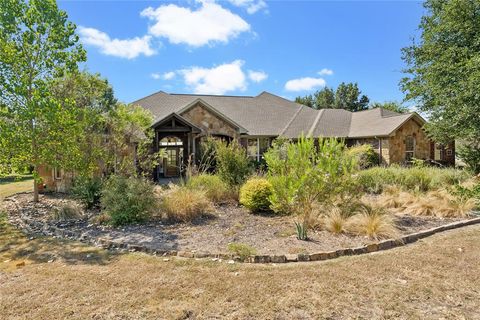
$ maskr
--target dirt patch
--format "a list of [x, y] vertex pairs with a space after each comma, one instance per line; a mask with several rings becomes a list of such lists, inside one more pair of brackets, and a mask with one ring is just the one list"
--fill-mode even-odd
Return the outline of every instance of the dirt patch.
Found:
[[[196, 220], [192, 223], [170, 224], [157, 221], [117, 228], [91, 223], [92, 219], [100, 213], [96, 211], [87, 211], [81, 219], [65, 221], [52, 221], [52, 210], [67, 205], [75, 205], [75, 201], [65, 195], [60, 194], [42, 195], [40, 203], [33, 203], [31, 194], [19, 194], [6, 200], [4, 204], [9, 214], [10, 222], [30, 234], [55, 235], [50, 229], [64, 230], [63, 236], [96, 244], [100, 244], [105, 238], [126, 248], [137, 245], [145, 247], [150, 251], [191, 251], [217, 253], [228, 253], [227, 247], [229, 243], [243, 243], [255, 248], [258, 254], [289, 254], [310, 253], [362, 246], [374, 241], [366, 237], [342, 234], [336, 235], [324, 230], [314, 230], [309, 232], [310, 241], [301, 241], [296, 239], [294, 223], [296, 217], [269, 215], [253, 215], [240, 206], [218, 206], [213, 216]], [[444, 219], [432, 217], [397, 216], [396, 221], [400, 236], [450, 223], [459, 219]]]

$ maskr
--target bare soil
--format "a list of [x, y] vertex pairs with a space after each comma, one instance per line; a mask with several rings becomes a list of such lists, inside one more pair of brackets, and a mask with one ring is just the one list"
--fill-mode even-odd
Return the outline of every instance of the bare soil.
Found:
[[[296, 217], [270, 215], [257, 215], [251, 214], [242, 207], [230, 205], [216, 207], [216, 212], [211, 216], [198, 219], [192, 223], [170, 224], [159, 221], [152, 221], [142, 224], [116, 228], [92, 223], [92, 219], [100, 213], [95, 211], [87, 212], [82, 219], [69, 221], [57, 222], [51, 220], [52, 210], [66, 204], [74, 204], [74, 200], [60, 194], [45, 195], [41, 196], [41, 203], [35, 204], [31, 201], [32, 195], [27, 193], [17, 195], [6, 200], [5, 205], [10, 217], [10, 221], [17, 226], [27, 226], [29, 233], [35, 233], [42, 234], [43, 224], [50, 224], [62, 229], [74, 231], [81, 234], [84, 239], [95, 239], [106, 238], [118, 242], [135, 245], [139, 244], [158, 251], [197, 251], [213, 253], [228, 253], [227, 247], [229, 243], [241, 243], [246, 244], [254, 248], [258, 254], [287, 254], [310, 253], [356, 247], [373, 242], [370, 238], [346, 234], [336, 235], [324, 230], [309, 231], [309, 241], [301, 241], [296, 239], [294, 222]], [[429, 217], [396, 216], [396, 225], [400, 234], [407, 234], [453, 222], [459, 219], [445, 219]]]

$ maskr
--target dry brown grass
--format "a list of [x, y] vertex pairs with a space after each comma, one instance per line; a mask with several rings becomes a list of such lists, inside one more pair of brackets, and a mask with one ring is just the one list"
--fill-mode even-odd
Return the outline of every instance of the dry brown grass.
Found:
[[404, 214], [418, 216], [432, 216], [444, 218], [462, 218], [470, 216], [473, 209], [478, 206], [477, 202], [473, 199], [461, 199], [444, 190], [437, 190], [426, 193], [411, 193], [398, 190], [394, 190], [389, 192], [385, 192], [375, 199], [377, 204], [397, 214]]
[[339, 208], [335, 207], [330, 210], [330, 211], [324, 218], [324, 225], [326, 230], [335, 234], [345, 233], [347, 225], [348, 221], [348, 217], [345, 216]]
[[181, 221], [186, 222], [213, 212], [214, 210], [212, 203], [208, 198], [204, 190], [198, 190], [184, 187], [172, 186], [169, 190], [165, 190], [160, 197], [162, 211], [167, 219], [175, 221]]
[[115, 255], [77, 243], [52, 239], [37, 239], [29, 241], [19, 234], [3, 227], [0, 231], [0, 313], [2, 319], [202, 319], [419, 319], [477, 319], [480, 282], [478, 244], [480, 240], [480, 225], [439, 234], [407, 246], [371, 255], [345, 257], [327, 262], [272, 265], [226, 264], [207, 260], [201, 261], [156, 257], [142, 254]]
[[386, 238], [391, 238], [395, 237], [399, 233], [395, 227], [394, 221], [392, 216], [388, 214], [376, 214], [362, 213], [352, 217], [349, 221], [347, 229], [351, 232], [356, 234], [361, 235], [367, 236], [373, 239]]

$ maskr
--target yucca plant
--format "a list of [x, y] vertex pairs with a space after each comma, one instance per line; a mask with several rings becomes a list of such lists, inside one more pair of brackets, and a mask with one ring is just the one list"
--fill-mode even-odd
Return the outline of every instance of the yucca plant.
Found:
[[297, 237], [298, 241], [299, 240], [307, 241], [308, 239], [307, 230], [307, 226], [303, 223], [295, 222]]

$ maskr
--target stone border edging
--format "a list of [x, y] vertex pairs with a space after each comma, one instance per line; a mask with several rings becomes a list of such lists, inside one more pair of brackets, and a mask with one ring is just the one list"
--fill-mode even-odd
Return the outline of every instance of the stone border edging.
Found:
[[105, 249], [138, 252], [166, 256], [175, 256], [187, 258], [194, 258], [201, 259], [206, 258], [232, 260], [249, 263], [284, 263], [299, 262], [318, 261], [334, 259], [343, 256], [348, 256], [364, 254], [386, 250], [412, 243], [437, 233], [480, 223], [480, 217], [459, 221], [410, 234], [394, 239], [388, 239], [353, 248], [347, 248], [329, 251], [306, 254], [262, 255], [256, 255], [250, 256], [243, 260], [239, 256], [223, 253], [213, 253], [197, 251], [170, 251], [154, 249], [144, 245], [133, 244], [129, 244], [104, 238], [91, 238], [81, 232], [77, 232], [60, 228], [29, 219], [22, 219], [22, 225], [16, 225], [27, 233], [32, 233], [31, 225], [35, 225], [41, 228], [43, 234], [47, 236], [54, 236], [76, 240], [94, 245]]

